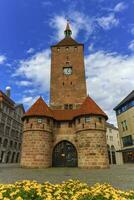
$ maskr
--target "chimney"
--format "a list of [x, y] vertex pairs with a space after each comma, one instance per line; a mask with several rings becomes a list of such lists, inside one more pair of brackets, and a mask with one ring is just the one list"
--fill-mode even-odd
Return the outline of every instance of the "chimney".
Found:
[[6, 89], [6, 95], [10, 98], [11, 91], [11, 87], [9, 86], [7, 86]]

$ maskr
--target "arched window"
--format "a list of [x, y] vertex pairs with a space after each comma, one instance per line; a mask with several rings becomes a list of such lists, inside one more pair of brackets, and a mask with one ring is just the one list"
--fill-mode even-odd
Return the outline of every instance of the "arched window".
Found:
[[10, 141], [10, 148], [14, 147], [13, 146], [13, 141]]
[[8, 140], [6, 139], [4, 139], [3, 146], [5, 148], [6, 148], [8, 144]]
[[17, 149], [17, 142], [14, 143], [14, 148]]

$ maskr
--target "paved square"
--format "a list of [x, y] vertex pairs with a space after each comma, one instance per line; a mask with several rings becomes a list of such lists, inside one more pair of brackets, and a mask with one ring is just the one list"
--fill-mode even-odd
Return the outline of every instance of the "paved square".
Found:
[[31, 180], [35, 180], [41, 183], [47, 181], [51, 182], [52, 183], [60, 183], [65, 180], [70, 179], [78, 179], [83, 182], [85, 182], [91, 185], [95, 184], [96, 182], [103, 183], [109, 183], [115, 187], [117, 187], [121, 189], [129, 190], [130, 189], [134, 189], [134, 165], [132, 164], [123, 165], [117, 166], [118, 165], [113, 166], [112, 165], [110, 169], [99, 169], [93, 170], [74, 168], [57, 168], [37, 169], [23, 169], [18, 166], [20, 165], [8, 164], [1, 164], [0, 167], [0, 183], [14, 183], [15, 181], [28, 179]]

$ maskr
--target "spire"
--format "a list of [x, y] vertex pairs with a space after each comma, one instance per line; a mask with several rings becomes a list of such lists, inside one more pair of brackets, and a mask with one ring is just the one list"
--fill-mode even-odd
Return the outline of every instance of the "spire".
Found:
[[67, 23], [65, 31], [64, 30], [65, 37], [70, 37], [72, 34], [72, 32], [70, 28], [69, 21], [68, 19], [67, 22]]

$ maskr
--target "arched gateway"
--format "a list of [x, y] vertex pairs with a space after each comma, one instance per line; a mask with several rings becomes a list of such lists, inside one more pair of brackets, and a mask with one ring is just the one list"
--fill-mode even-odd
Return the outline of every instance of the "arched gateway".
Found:
[[77, 151], [74, 145], [71, 143], [67, 141], [62, 141], [60, 142], [55, 146], [53, 150], [52, 165], [54, 167], [77, 167], [77, 162], [78, 164], [77, 157]]

